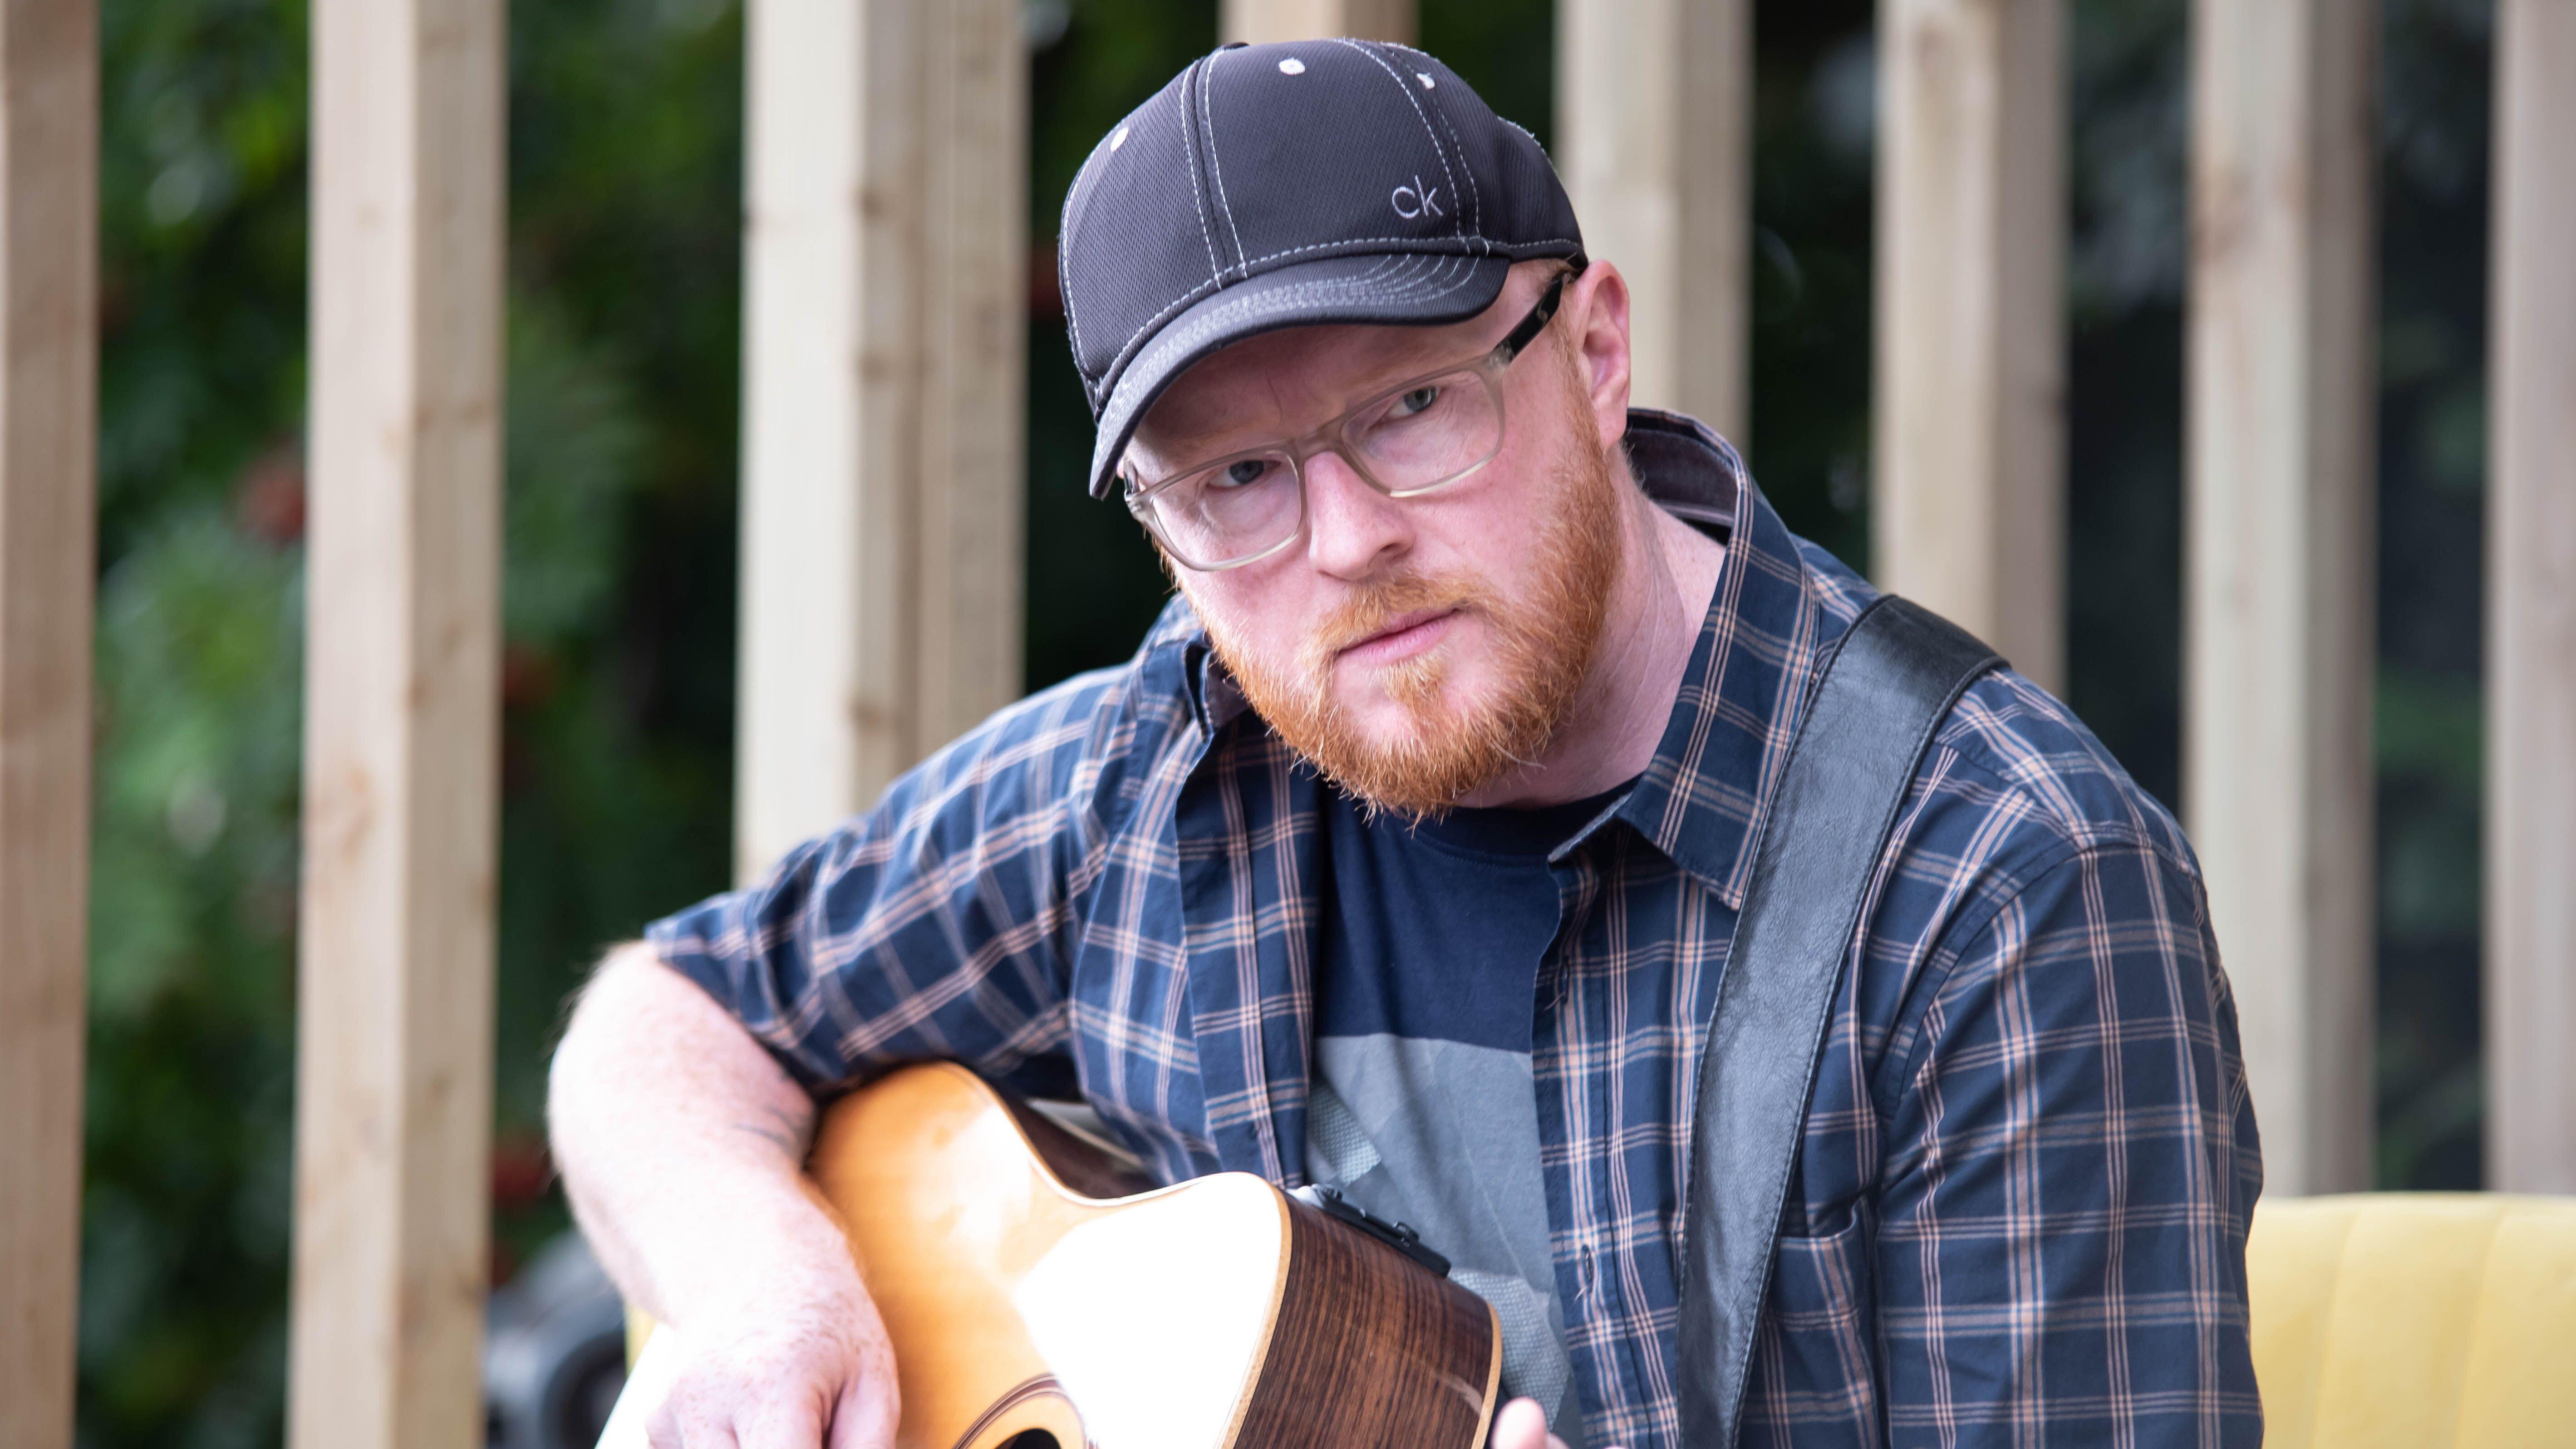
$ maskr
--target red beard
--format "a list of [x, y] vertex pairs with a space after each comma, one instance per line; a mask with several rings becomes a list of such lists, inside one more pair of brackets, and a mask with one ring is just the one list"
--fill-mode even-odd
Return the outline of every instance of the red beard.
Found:
[[[1216, 653], [1256, 711], [1286, 743], [1330, 781], [1367, 806], [1416, 817], [1441, 815], [1463, 796], [1541, 757], [1574, 702], [1597, 651], [1620, 551], [1624, 501], [1607, 458], [1584, 441], [1592, 420], [1590, 401], [1569, 368], [1561, 369], [1580, 428], [1574, 445], [1552, 471], [1561, 482], [1549, 515], [1540, 521], [1536, 582], [1526, 599], [1504, 600], [1483, 579], [1465, 574], [1430, 576], [1407, 568], [1368, 582], [1319, 627], [1291, 668], [1253, 659], [1203, 614]], [[1486, 623], [1494, 642], [1498, 679], [1480, 700], [1449, 699], [1446, 644], [1381, 670], [1380, 683], [1410, 718], [1412, 728], [1397, 740], [1373, 740], [1355, 727], [1331, 693], [1332, 668], [1339, 652], [1386, 629], [1408, 612], [1450, 609]]]

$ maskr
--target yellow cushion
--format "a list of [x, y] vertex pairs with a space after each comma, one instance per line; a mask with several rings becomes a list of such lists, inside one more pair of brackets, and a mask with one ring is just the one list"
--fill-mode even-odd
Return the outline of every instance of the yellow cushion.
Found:
[[2561, 1449], [2576, 1444], [2576, 1200], [2484, 1194], [2360, 1194], [2259, 1202], [2247, 1247], [2253, 1354], [2266, 1417], [2268, 1449]]

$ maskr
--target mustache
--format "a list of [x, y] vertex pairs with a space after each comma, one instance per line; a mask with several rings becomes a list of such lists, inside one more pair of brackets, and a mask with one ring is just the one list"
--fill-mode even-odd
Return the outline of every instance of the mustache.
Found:
[[1479, 582], [1455, 577], [1439, 578], [1408, 570], [1372, 582], [1333, 610], [1309, 638], [1301, 652], [1310, 677], [1318, 676], [1342, 651], [1384, 632], [1403, 616], [1430, 611], [1471, 611], [1491, 608], [1490, 592]]

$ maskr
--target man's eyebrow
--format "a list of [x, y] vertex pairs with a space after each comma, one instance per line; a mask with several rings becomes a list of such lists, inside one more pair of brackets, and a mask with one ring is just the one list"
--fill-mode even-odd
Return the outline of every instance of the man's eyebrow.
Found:
[[[1389, 327], [1386, 343], [1368, 350], [1343, 389], [1334, 416], [1364, 402], [1382, 390], [1439, 366], [1476, 345], [1471, 338], [1446, 336], [1458, 323], [1418, 328]], [[1191, 464], [1237, 448], [1257, 448], [1287, 435], [1275, 427], [1258, 427], [1224, 422], [1157, 423], [1150, 408], [1133, 441], [1170, 467]], [[1219, 442], [1232, 435], [1232, 443]]]
[[1394, 383], [1428, 368], [1456, 359], [1475, 345], [1471, 328], [1454, 337], [1449, 333], [1462, 331], [1460, 323], [1441, 326], [1402, 330], [1410, 334], [1391, 341], [1376, 353], [1384, 362], [1372, 362], [1373, 380], [1352, 390], [1351, 400], [1356, 402], [1382, 385]]
[[1175, 427], [1167, 424], [1157, 427], [1140, 426], [1131, 441], [1131, 451], [1140, 451], [1155, 461], [1168, 466], [1191, 462], [1209, 454], [1219, 440], [1232, 432], [1253, 440], [1253, 446], [1259, 445], [1254, 429], [1197, 426]]
[[[1221, 447], [1257, 447], [1283, 436], [1276, 424], [1237, 423], [1220, 418], [1208, 419], [1193, 417], [1185, 410], [1179, 423], [1154, 421], [1150, 413], [1140, 424], [1133, 441], [1173, 466], [1198, 461]], [[1235, 441], [1230, 445], [1219, 443], [1230, 436]]]

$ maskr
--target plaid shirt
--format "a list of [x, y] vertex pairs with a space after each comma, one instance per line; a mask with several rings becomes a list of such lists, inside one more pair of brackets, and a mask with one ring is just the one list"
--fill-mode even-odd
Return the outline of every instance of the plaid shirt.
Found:
[[[2262, 1421], [2248, 1348], [2243, 1247], [2261, 1168], [2235, 1029], [2194, 858], [2177, 827], [2059, 702], [2010, 672], [1974, 684], [1941, 728], [1908, 793], [1839, 988], [1751, 1370], [1746, 1445], [2248, 1445]], [[1187, 607], [1175, 602], [1128, 665], [1079, 677], [1005, 710], [895, 783], [875, 810], [790, 853], [755, 887], [713, 899], [651, 928], [662, 955], [732, 1010], [800, 1082], [825, 1095], [905, 1060], [949, 1057], [1030, 1090], [1084, 1095], [1167, 1181], [1232, 1168], [1302, 1182], [1318, 888], [1319, 783], [1232, 690]], [[1725, 443], [1689, 421], [1640, 411], [1629, 436], [1641, 481], [1664, 506], [1728, 539], [1722, 577], [1655, 758], [1624, 802], [1555, 858], [1562, 924], [1537, 978], [1534, 1067], [1555, 1260], [1587, 1432], [1595, 1444], [1676, 1445], [1675, 1243], [1698, 1057], [1772, 786], [1824, 647], [1873, 595], [1866, 583], [1784, 528]]]

